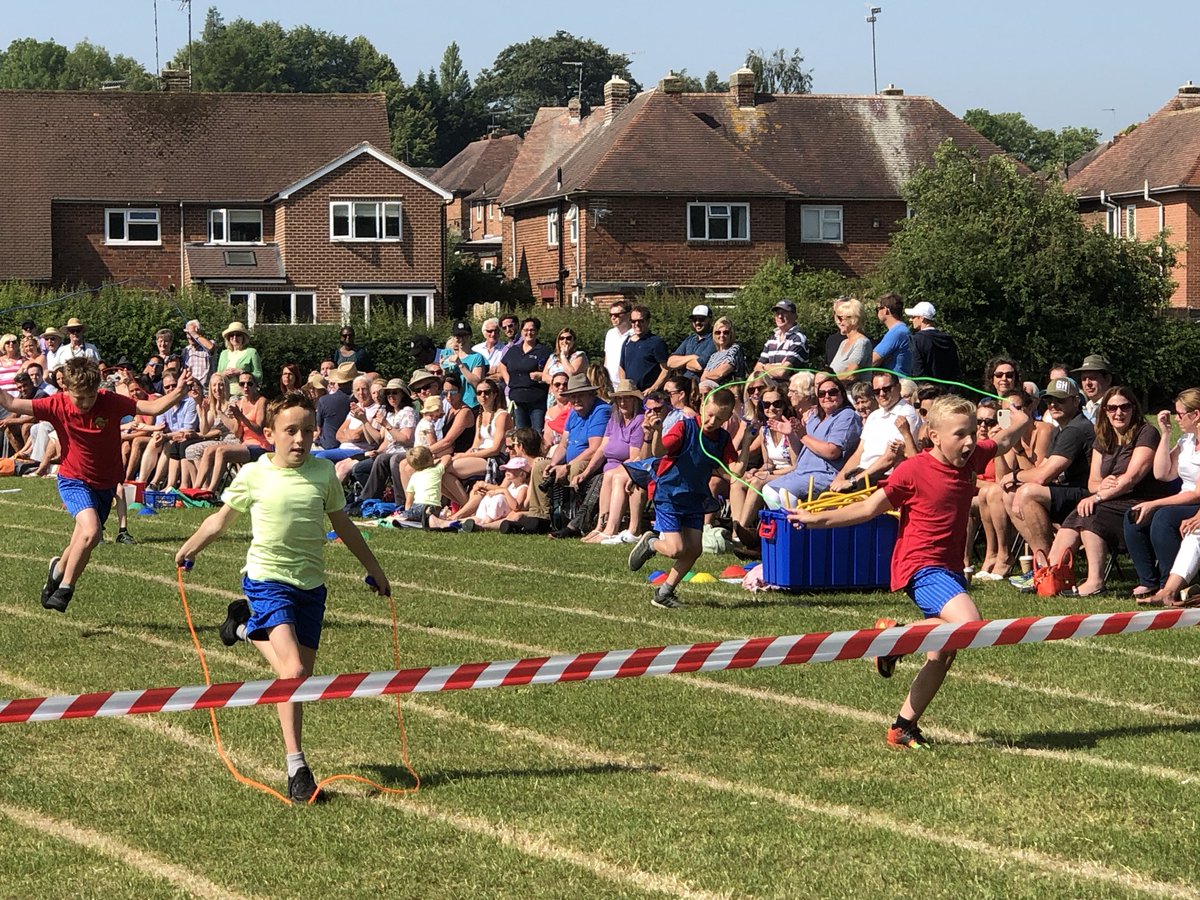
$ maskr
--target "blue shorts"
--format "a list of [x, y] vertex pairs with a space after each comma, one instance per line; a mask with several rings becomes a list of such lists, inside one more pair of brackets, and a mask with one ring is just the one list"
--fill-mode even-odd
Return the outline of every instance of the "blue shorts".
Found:
[[245, 445], [251, 463], [255, 462], [265, 454], [269, 452], [273, 452], [273, 448], [267, 448], [256, 445]]
[[680, 512], [668, 503], [662, 502], [656, 502], [654, 511], [657, 528], [660, 533], [678, 533], [685, 528], [703, 530], [704, 512]]
[[906, 592], [926, 617], [937, 617], [950, 600], [961, 594], [968, 593], [968, 583], [962, 573], [935, 566], [928, 566], [918, 570], [912, 577], [905, 589]]
[[297, 642], [302, 646], [315, 650], [319, 647], [327, 591], [325, 585], [306, 590], [277, 581], [256, 581], [244, 575], [242, 586], [250, 604], [251, 616], [246, 625], [247, 636], [252, 640], [267, 640], [270, 628], [289, 623], [295, 627]]
[[60, 496], [68, 512], [73, 518], [86, 509], [94, 509], [98, 516], [100, 524], [104, 526], [109, 516], [116, 493], [116, 487], [105, 489], [96, 488], [80, 480], [58, 476], [57, 485]]

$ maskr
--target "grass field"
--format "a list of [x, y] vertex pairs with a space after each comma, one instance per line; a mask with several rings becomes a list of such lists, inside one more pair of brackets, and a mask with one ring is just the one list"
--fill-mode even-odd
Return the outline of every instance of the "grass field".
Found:
[[[800, 897], [1200, 897], [1200, 713], [1196, 705], [1200, 634], [1181, 631], [965, 652], [922, 725], [938, 746], [930, 753], [888, 751], [883, 737], [917, 664], [906, 661], [889, 683], [862, 661], [706, 675], [428, 695], [404, 700], [411, 759], [424, 784], [414, 796], [387, 798], [343, 782], [323, 807], [291, 809], [234, 781], [217, 758], [205, 712], [0, 727], [0, 895], [7, 897]], [[627, 572], [624, 550], [536, 538], [373, 532], [370, 541], [392, 579], [400, 609], [403, 665], [411, 666], [870, 626], [876, 617], [912, 618], [908, 601], [897, 595], [751, 595], [725, 584], [681, 587], [688, 609], [670, 613], [651, 608], [645, 578]], [[102, 545], [65, 616], [42, 610], [37, 601], [47, 559], [62, 547], [69, 523], [50, 482], [5, 479], [0, 511], [7, 523], [0, 555], [0, 697], [199, 683], [201, 677], [175, 589], [172, 554], [204, 513], [178, 510], [132, 521], [139, 546]], [[359, 700], [309, 705], [305, 749], [317, 775], [354, 772], [399, 788], [406, 785], [392, 700]], [[337, 545], [329, 550], [330, 611], [317, 670], [324, 674], [393, 668], [387, 603], [366, 592], [351, 556]], [[252, 647], [222, 648], [215, 629], [238, 585], [247, 531], [242, 527], [203, 554], [189, 577], [189, 597], [215, 681], [269, 677]], [[283, 758], [274, 710], [255, 708], [218, 713], [226, 743], [244, 773], [283, 788]], [[976, 594], [986, 617], [1128, 609], [1125, 585], [1082, 606], [990, 586]], [[715, 572], [732, 560], [703, 557], [699, 569]]]

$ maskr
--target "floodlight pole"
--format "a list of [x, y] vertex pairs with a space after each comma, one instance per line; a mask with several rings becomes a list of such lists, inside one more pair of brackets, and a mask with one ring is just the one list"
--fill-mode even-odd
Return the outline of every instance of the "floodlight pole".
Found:
[[871, 26], [872, 54], [873, 77], [874, 93], [878, 94], [878, 83], [876, 53], [875, 26], [877, 19], [877, 14], [882, 11], [882, 7], [870, 7], [870, 14], [866, 20]]

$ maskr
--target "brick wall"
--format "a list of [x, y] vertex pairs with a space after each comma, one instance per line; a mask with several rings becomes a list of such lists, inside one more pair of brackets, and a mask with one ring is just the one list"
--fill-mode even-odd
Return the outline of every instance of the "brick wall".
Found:
[[[527, 278], [531, 285], [534, 299], [546, 305], [556, 305], [564, 301], [563, 297], [542, 298], [541, 287], [548, 289], [557, 281], [560, 261], [559, 251], [562, 250], [561, 265], [568, 273], [564, 282], [564, 296], [568, 298], [573, 287], [575, 264], [575, 248], [570, 243], [567, 233], [563, 228], [559, 247], [552, 247], [547, 242], [547, 210], [551, 207], [526, 207], [514, 211], [506, 220], [503, 235], [503, 265], [508, 278]], [[515, 244], [513, 238], [514, 224], [516, 233]]]
[[[284, 262], [291, 282], [314, 289], [317, 294], [317, 313], [319, 321], [336, 321], [340, 316], [340, 283], [434, 283], [438, 314], [444, 314], [443, 279], [443, 202], [440, 196], [368, 155], [362, 155], [282, 202], [279, 232], [288, 249]], [[355, 199], [398, 200], [403, 203], [401, 242], [330, 242], [329, 204], [331, 199]]]
[[[828, 269], [850, 277], [865, 275], [879, 265], [887, 251], [891, 238], [900, 228], [906, 215], [906, 204], [902, 201], [847, 201], [811, 199], [802, 201], [787, 201], [787, 257], [817, 269]], [[821, 206], [841, 206], [843, 210], [843, 241], [839, 243], [806, 243], [801, 240], [801, 207], [809, 204]]]

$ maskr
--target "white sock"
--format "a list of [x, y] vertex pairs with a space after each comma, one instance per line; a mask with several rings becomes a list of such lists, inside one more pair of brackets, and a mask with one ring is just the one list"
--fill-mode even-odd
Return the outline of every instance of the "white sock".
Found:
[[303, 751], [286, 755], [287, 773], [289, 778], [293, 776], [303, 767], [307, 765]]
[[246, 641], [248, 640], [248, 635], [246, 625], [245, 623], [237, 625], [236, 634], [239, 640]]
[[60, 558], [60, 561], [55, 564], [53, 576], [57, 579], [61, 579], [64, 575], [64, 571]]

